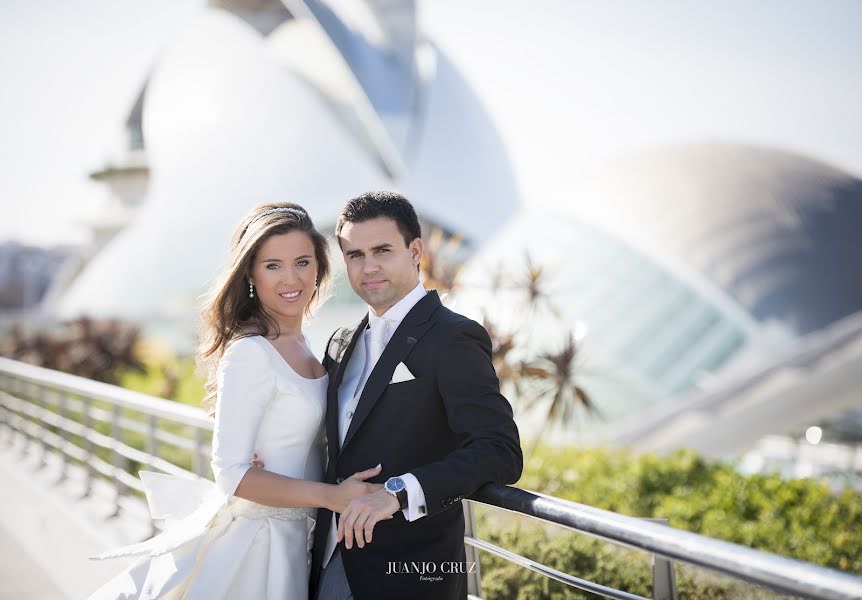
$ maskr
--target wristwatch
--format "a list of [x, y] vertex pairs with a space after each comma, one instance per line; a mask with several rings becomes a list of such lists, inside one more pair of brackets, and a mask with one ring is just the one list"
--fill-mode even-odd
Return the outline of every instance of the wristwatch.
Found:
[[401, 477], [391, 477], [386, 482], [384, 486], [385, 491], [396, 498], [399, 504], [399, 508], [403, 510], [408, 507], [408, 495], [405, 482]]

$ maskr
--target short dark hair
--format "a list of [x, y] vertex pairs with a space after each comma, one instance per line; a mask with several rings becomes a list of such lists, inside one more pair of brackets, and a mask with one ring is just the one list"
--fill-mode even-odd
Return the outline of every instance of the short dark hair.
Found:
[[409, 245], [414, 239], [421, 238], [421, 229], [417, 215], [411, 203], [403, 196], [397, 192], [385, 191], [372, 191], [363, 194], [348, 201], [338, 218], [336, 224], [336, 236], [338, 237], [345, 223], [360, 223], [380, 217], [384, 217], [394, 220], [405, 241], [405, 247]]

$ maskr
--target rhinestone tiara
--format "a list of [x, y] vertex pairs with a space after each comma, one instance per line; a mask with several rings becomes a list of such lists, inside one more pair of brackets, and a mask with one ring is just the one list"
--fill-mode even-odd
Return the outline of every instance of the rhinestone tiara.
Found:
[[302, 210], [290, 207], [279, 207], [277, 208], [269, 209], [260, 214], [256, 217], [250, 222], [249, 221], [249, 226], [259, 220], [269, 215], [277, 213], [291, 213], [295, 214], [301, 218], [307, 217], [307, 213]]

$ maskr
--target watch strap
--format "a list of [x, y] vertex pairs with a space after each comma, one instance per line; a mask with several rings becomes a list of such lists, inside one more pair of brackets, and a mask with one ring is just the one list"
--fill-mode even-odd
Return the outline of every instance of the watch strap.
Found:
[[409, 504], [408, 499], [408, 495], [407, 490], [405, 485], [405, 488], [395, 493], [395, 496], [399, 503], [399, 508], [402, 510], [407, 509]]

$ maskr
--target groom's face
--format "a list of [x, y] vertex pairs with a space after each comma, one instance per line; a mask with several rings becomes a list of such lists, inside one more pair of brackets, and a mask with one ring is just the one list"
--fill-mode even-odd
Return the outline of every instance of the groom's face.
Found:
[[423, 251], [422, 240], [417, 238], [407, 245], [394, 220], [386, 217], [379, 217], [367, 221], [356, 223], [345, 223], [340, 232], [339, 239], [352, 289], [375, 311], [380, 316], [418, 285], [418, 267]]

